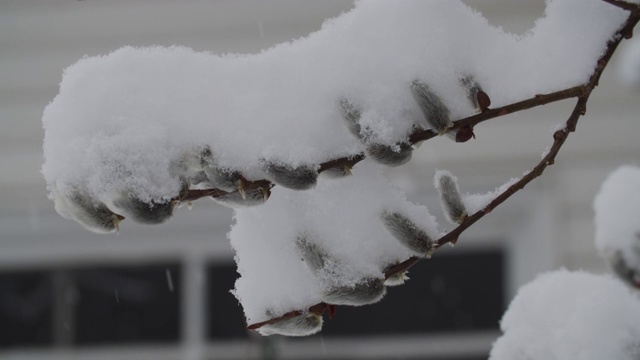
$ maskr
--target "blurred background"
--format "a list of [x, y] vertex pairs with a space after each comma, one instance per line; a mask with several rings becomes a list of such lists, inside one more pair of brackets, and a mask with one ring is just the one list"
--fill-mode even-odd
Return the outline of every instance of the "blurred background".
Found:
[[[182, 207], [171, 222], [151, 227], [127, 223], [118, 235], [95, 235], [56, 214], [41, 175], [43, 132], [41, 126], [42, 109], [56, 96], [63, 69], [83, 56], [105, 54], [122, 46], [185, 45], [201, 51], [254, 53], [278, 43], [302, 37], [320, 28], [323, 21], [353, 7], [350, 0], [297, 1], [293, 0], [39, 0], [0, 0], [0, 359], [451, 359], [462, 360], [485, 359], [499, 332], [499, 319], [519, 286], [533, 279], [540, 272], [561, 267], [601, 272], [607, 269], [593, 247], [592, 200], [606, 174], [622, 163], [638, 163], [640, 152], [637, 125], [640, 103], [616, 75], [617, 56], [591, 98], [587, 113], [551, 168], [544, 175], [466, 232], [455, 248], [448, 248], [412, 269], [408, 284], [392, 290], [381, 303], [361, 308], [339, 308], [336, 318], [326, 323], [322, 333], [301, 340], [274, 336], [266, 338], [247, 332], [241, 308], [230, 293], [236, 277], [232, 251], [225, 236], [232, 221], [232, 211], [201, 199], [190, 212]], [[431, 183], [436, 169], [448, 169], [459, 177], [462, 192], [486, 192], [531, 168], [552, 142], [552, 129], [566, 118], [574, 102], [569, 101], [493, 120], [476, 128], [477, 140], [458, 145], [440, 137], [422, 145], [409, 164], [389, 170], [387, 175], [415, 201], [428, 206], [441, 218], [439, 201]], [[483, 13], [493, 24], [515, 34], [524, 34], [544, 12], [544, 0], [467, 0], [468, 4]]]

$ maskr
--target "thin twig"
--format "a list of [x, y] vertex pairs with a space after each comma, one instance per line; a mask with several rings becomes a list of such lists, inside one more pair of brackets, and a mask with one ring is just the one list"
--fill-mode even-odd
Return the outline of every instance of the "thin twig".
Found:
[[[554, 142], [551, 148], [541, 161], [524, 176], [501, 193], [495, 198], [483, 209], [469, 216], [457, 227], [436, 241], [436, 247], [438, 248], [450, 242], [455, 243], [463, 232], [513, 195], [522, 189], [534, 179], [542, 175], [547, 166], [554, 164], [557, 155], [571, 132], [575, 131], [579, 118], [586, 113], [586, 106], [591, 93], [598, 84], [600, 78], [609, 61], [623, 38], [629, 38], [633, 29], [640, 19], [640, 7], [617, 0], [602, 0], [608, 3], [630, 11], [631, 13], [624, 24], [608, 43], [605, 53], [598, 59], [596, 67], [588, 82], [583, 85], [545, 95], [539, 95], [533, 98], [499, 108], [488, 110], [482, 113], [455, 122], [453, 129], [476, 124], [489, 119], [568, 98], [577, 97], [578, 99], [563, 129], [556, 131], [553, 135]], [[404, 272], [424, 258], [412, 257], [385, 270], [385, 278]], [[263, 325], [277, 322], [304, 313], [304, 311], [297, 310], [263, 322], [249, 325], [247, 329], [256, 329]], [[417, 142], [436, 136], [430, 131], [422, 131], [423, 135], [416, 135]], [[307, 311], [313, 310], [323, 312], [327, 306], [324, 302], [310, 307]]]
[[639, 7], [637, 4], [633, 4], [622, 0], [601, 0], [603, 1], [619, 8], [630, 11], [638, 11]]

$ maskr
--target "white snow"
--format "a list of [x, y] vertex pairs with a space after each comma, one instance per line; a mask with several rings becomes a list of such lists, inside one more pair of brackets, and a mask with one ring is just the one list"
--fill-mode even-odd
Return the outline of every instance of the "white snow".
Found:
[[465, 194], [463, 197], [463, 201], [467, 210], [468, 214], [473, 214], [484, 209], [487, 205], [508, 188], [515, 183], [521, 179], [519, 178], [513, 178], [497, 187], [493, 190], [486, 193], [478, 194]]
[[259, 158], [297, 165], [316, 163], [363, 151], [362, 145], [347, 132], [341, 120], [336, 101], [344, 95], [363, 108], [361, 121], [370, 133], [371, 141], [392, 145], [405, 139], [421, 115], [410, 94], [409, 83], [417, 78], [428, 84], [448, 106], [454, 119], [470, 115], [474, 112], [458, 80], [463, 74], [471, 74], [491, 97], [494, 107], [586, 81], [611, 35], [625, 18], [626, 12], [598, 0], [558, 0], [549, 2], [546, 14], [526, 36], [517, 37], [490, 26], [482, 16], [459, 1], [374, 1], [358, 1], [354, 10], [326, 22], [321, 30], [305, 38], [279, 45], [255, 55], [216, 55], [179, 47], [122, 48], [104, 56], [83, 58], [65, 70], [58, 95], [45, 109], [43, 120], [45, 132], [43, 173], [46, 181], [65, 193], [72, 185], [82, 185], [95, 197], [125, 189], [143, 200], [166, 200], [180, 191], [177, 177], [169, 172], [169, 163], [196, 146], [206, 144], [211, 146], [221, 165], [240, 170], [251, 179], [265, 176], [259, 167]]
[[[490, 96], [494, 107], [586, 82], [607, 42], [628, 14], [600, 0], [549, 0], [546, 13], [529, 33], [519, 38], [489, 25], [481, 15], [459, 1], [395, 1], [369, 0], [357, 2], [353, 10], [325, 23], [317, 33], [252, 55], [231, 54], [219, 55], [178, 47], [122, 48], [104, 56], [85, 57], [64, 71], [59, 94], [46, 108], [43, 115], [45, 161], [41, 170], [49, 187], [67, 195], [73, 189], [108, 204], [113, 194], [132, 195], [144, 202], [162, 202], [176, 196], [181, 189], [175, 163], [185, 158], [198, 159], [193, 149], [211, 148], [215, 162], [229, 173], [235, 169], [251, 180], [266, 178], [260, 163], [313, 167], [328, 160], [363, 153], [365, 145], [346, 128], [337, 102], [344, 97], [361, 109], [360, 124], [366, 131], [365, 141], [391, 146], [407, 140], [408, 134], [425, 122], [409, 88], [412, 81], [421, 80], [441, 98], [455, 120], [475, 113], [459, 80], [471, 75]], [[440, 236], [436, 223], [425, 207], [414, 205], [384, 180], [378, 167], [365, 161], [353, 168], [353, 176], [334, 180], [321, 177], [313, 191], [293, 191], [276, 185], [269, 200], [262, 206], [237, 209], [229, 238], [237, 253], [239, 277], [235, 291], [250, 323], [293, 310], [305, 308], [321, 300], [321, 288], [327, 284], [352, 285], [364, 277], [381, 277], [385, 267], [411, 256], [384, 228], [379, 218], [382, 211], [398, 211], [435, 239]], [[314, 276], [305, 266], [295, 246], [295, 238], [304, 231], [330, 255], [332, 264]], [[470, 214], [481, 209], [495, 196], [496, 192], [483, 196], [467, 196], [464, 201]]]
[[610, 261], [619, 261], [616, 257], [621, 256], [626, 268], [634, 272], [639, 279], [632, 279], [640, 283], [640, 167], [626, 165], [619, 168], [608, 175], [594, 201], [595, 221], [595, 244], [599, 251]]
[[597, 275], [580, 272], [570, 272], [566, 270], [560, 270], [542, 275], [520, 289], [501, 320], [501, 328], [504, 334], [494, 343], [489, 360], [598, 360], [605, 359], [628, 360], [637, 360], [640, 355], [640, 299], [620, 282], [608, 275]]
[[[382, 277], [384, 268], [411, 257], [411, 253], [401, 245], [384, 227], [380, 218], [384, 211], [400, 211], [436, 240], [441, 234], [437, 228], [437, 224], [426, 207], [415, 205], [407, 201], [404, 194], [392, 187], [382, 175], [380, 166], [365, 162], [354, 167], [352, 176], [339, 181], [321, 178], [314, 191], [297, 191], [275, 186], [271, 198], [263, 206], [235, 210], [235, 223], [228, 237], [237, 254], [236, 259], [240, 276], [236, 284], [235, 294], [241, 302], [249, 323], [265, 320], [267, 310], [274, 314], [279, 315], [292, 310], [303, 309], [321, 301], [321, 289], [323, 285], [353, 285], [358, 280], [368, 276]], [[315, 243], [328, 252], [335, 262], [326, 268], [316, 278], [305, 265], [295, 245], [296, 236], [306, 233]]]

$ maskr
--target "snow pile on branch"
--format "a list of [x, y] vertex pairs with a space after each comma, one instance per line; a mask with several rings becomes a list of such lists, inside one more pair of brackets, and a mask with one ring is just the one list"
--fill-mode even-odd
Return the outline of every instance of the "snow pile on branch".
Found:
[[[434, 238], [439, 237], [436, 221], [425, 207], [411, 204], [400, 191], [390, 186], [378, 167], [366, 162], [356, 165], [352, 176], [338, 181], [321, 178], [314, 191], [297, 191], [275, 186], [270, 200], [260, 207], [237, 209], [235, 216], [236, 223], [229, 234], [232, 245], [236, 251], [239, 275], [235, 292], [242, 304], [249, 323], [259, 322], [295, 310], [304, 309], [327, 299], [322, 291], [337, 287], [354, 287], [361, 279], [374, 278], [384, 279], [383, 269], [411, 257], [410, 251], [393, 238], [380, 220], [384, 212], [400, 212]], [[328, 258], [319, 270], [312, 267], [299, 245], [318, 247], [328, 254]]]
[[267, 177], [260, 165], [261, 158], [294, 166], [314, 164], [362, 152], [365, 148], [343, 126], [338, 101], [344, 96], [362, 109], [360, 125], [367, 129], [367, 141], [392, 147], [404, 141], [415, 126], [429, 127], [411, 94], [411, 83], [418, 79], [439, 96], [454, 120], [475, 113], [459, 80], [472, 74], [497, 106], [587, 81], [608, 39], [625, 19], [625, 12], [599, 0], [550, 0], [545, 15], [529, 34], [520, 38], [502, 32], [460, 1], [413, 1], [360, 1], [352, 11], [325, 23], [321, 30], [297, 41], [279, 45], [255, 55], [213, 55], [180, 47], [122, 48], [108, 55], [84, 58], [65, 70], [58, 95], [46, 108], [43, 116], [45, 161], [42, 171], [48, 184], [67, 194], [72, 187], [82, 186], [94, 198], [125, 190], [145, 201], [165, 202], [176, 195], [181, 187], [178, 176], [170, 171], [170, 163], [197, 146], [209, 145], [220, 166], [241, 172], [248, 178]]
[[621, 283], [607, 275], [599, 275], [562, 270], [541, 275], [531, 283], [522, 287], [510, 305], [501, 322], [501, 328], [504, 333], [494, 344], [489, 360], [558, 360], [562, 359], [591, 360], [611, 359], [622, 360], [638, 360], [640, 356], [640, 299]]
[[[229, 235], [241, 275], [235, 289], [249, 322], [265, 320], [321, 302], [358, 306], [377, 301], [385, 294], [384, 268], [413, 256], [428, 257], [434, 251], [434, 241], [441, 235], [427, 209], [410, 203], [385, 181], [373, 161], [393, 167], [408, 162], [413, 150], [408, 135], [418, 129], [431, 129], [440, 134], [446, 133], [452, 122], [488, 107], [488, 99], [470, 95], [482, 90], [491, 95], [491, 104], [498, 106], [587, 82], [609, 39], [627, 17], [625, 12], [600, 0], [549, 0], [546, 14], [526, 36], [518, 37], [502, 32], [460, 1], [396, 1], [370, 0], [357, 2], [353, 10], [325, 23], [321, 30], [307, 37], [252, 55], [198, 53], [183, 47], [123, 48], [104, 56], [84, 58], [65, 70], [58, 95], [46, 108], [43, 115], [45, 160], [42, 170], [58, 212], [96, 232], [115, 232], [124, 218], [150, 225], [168, 220], [189, 190], [216, 188], [217, 202], [236, 208], [235, 223]], [[455, 223], [483, 207], [491, 196], [462, 198], [453, 175], [442, 172], [437, 183], [449, 216]], [[319, 314], [302, 313], [279, 324], [270, 324], [265, 333], [314, 333], [322, 324]], [[347, 165], [326, 169], [321, 164], [338, 158], [356, 158], [365, 152], [367, 159], [352, 170]]]
[[640, 287], [640, 168], [633, 166], [623, 166], [611, 173], [602, 184], [601, 188], [594, 201], [595, 221], [595, 239], [596, 247], [607, 260], [616, 274], [633, 286]]

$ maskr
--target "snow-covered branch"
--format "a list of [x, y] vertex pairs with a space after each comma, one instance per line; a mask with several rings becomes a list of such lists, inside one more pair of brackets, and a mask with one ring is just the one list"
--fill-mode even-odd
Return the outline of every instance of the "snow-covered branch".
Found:
[[[523, 101], [509, 105], [498, 111], [494, 110], [495, 117], [502, 113], [524, 110], [529, 108], [565, 98], [578, 97], [576, 104], [562, 129], [556, 131], [553, 135], [554, 141], [550, 149], [538, 164], [537, 164], [521, 178], [496, 196], [487, 206], [473, 214], [466, 217], [460, 225], [437, 240], [435, 245], [436, 249], [448, 243], [456, 243], [463, 232], [476, 222], [485, 216], [513, 195], [524, 188], [529, 182], [542, 175], [547, 166], [555, 164], [555, 159], [570, 133], [575, 131], [578, 119], [586, 113], [586, 107], [590, 94], [597, 85], [599, 80], [609, 61], [623, 38], [629, 38], [635, 26], [640, 19], [640, 8], [633, 5], [630, 14], [626, 21], [607, 44], [606, 52], [597, 60], [597, 65], [588, 81], [582, 85], [546, 95], [542, 95]], [[408, 259], [385, 270], [384, 274], [387, 279], [406, 272], [424, 257], [413, 256]], [[468, 119], [459, 120], [459, 126], [466, 126], [490, 119], [485, 112]], [[285, 314], [281, 317], [268, 320], [260, 323], [249, 325], [248, 329], [256, 329], [263, 325], [279, 321], [301, 313], [298, 311]], [[320, 304], [314, 306], [314, 310], [327, 308]], [[436, 134], [430, 131], [429, 134]]]
[[[124, 217], [149, 225], [169, 220], [178, 205], [206, 197], [234, 209], [236, 222], [229, 234], [240, 272], [234, 293], [243, 305], [249, 327], [267, 334], [308, 335], [320, 330], [324, 310], [332, 314], [336, 305], [362, 306], [382, 300], [387, 287], [404, 283], [406, 270], [447, 243], [455, 244], [463, 232], [539, 176], [551, 164], [584, 112], [590, 95], [622, 38], [629, 38], [640, 17], [638, 5], [628, 6], [618, 1], [584, 0], [549, 1], [546, 14], [527, 37], [516, 38], [488, 25], [480, 15], [459, 2], [395, 1], [360, 1], [354, 10], [326, 23], [322, 30], [304, 39], [249, 56], [201, 54], [184, 48], [124, 48], [103, 57], [85, 58], [65, 71], [59, 94], [43, 113], [45, 162], [42, 170], [59, 213], [97, 232], [116, 232]], [[443, 134], [461, 143], [474, 137], [473, 128], [481, 122], [573, 97], [578, 100], [564, 127], [554, 133], [552, 149], [524, 176], [502, 187], [481, 206], [469, 206], [451, 173], [441, 172], [435, 182], [450, 220], [460, 225], [444, 235], [426, 207], [411, 203], [381, 175], [380, 165], [399, 166], [409, 161], [416, 144]]]

